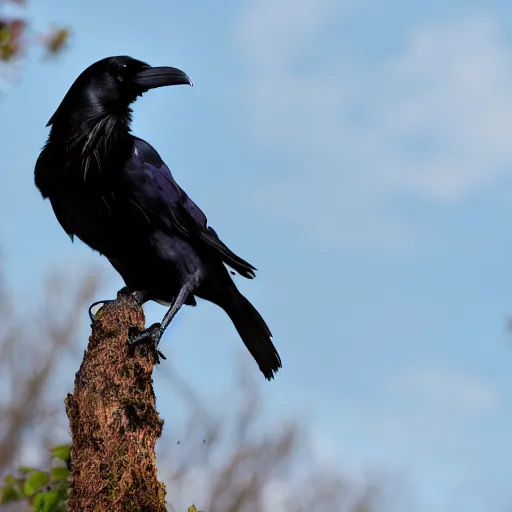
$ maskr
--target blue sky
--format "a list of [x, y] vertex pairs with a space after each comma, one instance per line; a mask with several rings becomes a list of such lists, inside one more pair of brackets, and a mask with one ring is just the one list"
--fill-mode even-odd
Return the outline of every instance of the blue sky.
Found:
[[[117, 1], [80, 3], [54, 0], [33, 3], [29, 10], [40, 29], [52, 22], [72, 25], [75, 35], [70, 50], [53, 64], [32, 58], [0, 103], [2, 154], [0, 201], [0, 236], [8, 277], [22, 298], [49, 268], [100, 265], [105, 275], [101, 298], [111, 296], [123, 285], [113, 269], [79, 242], [72, 245], [33, 186], [33, 165], [47, 135], [46, 123], [77, 74], [94, 61], [109, 55], [128, 54], [156, 65], [174, 65], [188, 72], [195, 86], [155, 90], [136, 103], [134, 132], [154, 144], [181, 184], [204, 210], [224, 241], [259, 269], [256, 281], [238, 283], [268, 321], [285, 365], [273, 383], [262, 383], [263, 396], [274, 415], [307, 417], [318, 454], [348, 471], [383, 468], [405, 472], [421, 511], [510, 511], [512, 460], [508, 452], [512, 422], [512, 353], [505, 323], [512, 312], [512, 143], [512, 4], [500, 1], [429, 2], [333, 0], [249, 0], [207, 4], [147, 1], [140, 5]], [[197, 308], [183, 310], [164, 338], [163, 349], [183, 375], [193, 375], [194, 386], [211, 401], [233, 383], [233, 365], [241, 343], [227, 317], [212, 305], [201, 302]], [[171, 424], [174, 404], [157, 391], [163, 417]], [[165, 311], [159, 306], [149, 306], [149, 322], [158, 319]], [[259, 372], [245, 352], [240, 356], [250, 372]], [[74, 369], [70, 368], [65, 381], [69, 387]]]

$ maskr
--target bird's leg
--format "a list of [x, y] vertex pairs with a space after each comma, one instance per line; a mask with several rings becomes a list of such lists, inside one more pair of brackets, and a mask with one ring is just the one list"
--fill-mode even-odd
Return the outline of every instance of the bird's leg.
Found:
[[171, 306], [164, 316], [161, 323], [155, 323], [143, 331], [131, 337], [130, 342], [131, 345], [137, 345], [148, 342], [157, 347], [164, 332], [175, 316], [180, 309], [182, 307], [192, 291], [192, 287], [190, 282], [188, 282], [183, 285], [178, 294], [174, 299]]

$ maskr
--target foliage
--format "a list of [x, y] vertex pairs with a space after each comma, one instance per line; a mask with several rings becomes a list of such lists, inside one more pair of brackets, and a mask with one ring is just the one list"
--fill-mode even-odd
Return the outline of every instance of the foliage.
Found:
[[[25, 501], [29, 503], [33, 512], [65, 512], [69, 486], [71, 482], [71, 473], [69, 469], [71, 444], [57, 446], [51, 449], [52, 460], [58, 462], [47, 471], [31, 467], [19, 466], [16, 475], [8, 475], [4, 477], [4, 482], [0, 489], [0, 505], [5, 505], [15, 502]], [[188, 512], [202, 512], [192, 505], [188, 508]]]
[[[0, 11], [0, 61], [9, 62], [22, 56], [27, 46], [34, 44], [39, 44], [45, 49], [47, 55], [54, 55], [58, 53], [66, 47], [70, 34], [69, 29], [64, 27], [56, 27], [45, 33], [37, 33], [31, 38], [29, 37], [30, 23], [26, 15], [20, 16], [10, 17], [3, 15]], [[27, 7], [25, 0], [7, 0], [3, 2], [0, 0], [0, 7], [6, 3], [14, 4], [25, 11]]]
[[4, 477], [4, 482], [0, 494], [0, 504], [4, 505], [12, 502], [27, 501], [34, 512], [65, 512], [65, 503], [67, 498], [71, 475], [67, 465], [69, 461], [70, 445], [62, 445], [51, 449], [52, 459], [58, 465], [52, 465], [48, 471], [35, 468], [22, 466], [18, 468], [16, 475], [8, 475]]

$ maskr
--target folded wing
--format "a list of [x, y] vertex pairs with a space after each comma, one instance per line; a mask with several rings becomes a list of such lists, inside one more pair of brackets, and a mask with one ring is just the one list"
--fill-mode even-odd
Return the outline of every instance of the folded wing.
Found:
[[213, 229], [207, 225], [207, 218], [200, 208], [194, 203], [175, 181], [170, 171], [153, 147], [142, 139], [134, 138], [135, 149], [131, 158], [124, 167], [123, 174], [124, 193], [128, 195], [129, 199], [141, 209], [151, 222], [160, 223], [162, 227], [172, 233], [177, 234], [187, 239], [198, 248], [208, 249], [215, 252], [224, 263], [228, 265], [244, 277], [252, 279], [255, 275], [255, 267], [231, 251], [219, 238]]

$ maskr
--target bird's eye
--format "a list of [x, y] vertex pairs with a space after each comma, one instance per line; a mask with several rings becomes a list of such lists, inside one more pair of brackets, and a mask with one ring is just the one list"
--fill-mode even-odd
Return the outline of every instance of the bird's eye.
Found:
[[120, 73], [118, 73], [117, 78], [117, 79], [119, 82], [123, 82], [124, 81], [124, 77], [123, 74], [127, 68], [128, 67], [126, 63], [121, 63], [120, 66]]

